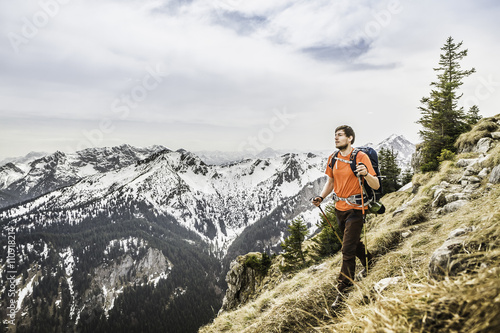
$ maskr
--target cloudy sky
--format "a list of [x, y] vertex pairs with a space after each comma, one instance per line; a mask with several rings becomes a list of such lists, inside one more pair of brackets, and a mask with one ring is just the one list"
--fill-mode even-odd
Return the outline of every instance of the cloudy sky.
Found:
[[500, 51], [500, 3], [494, 0], [422, 1], [396, 0], [310, 0], [304, 1], [270, 0], [61, 0], [15, 1], [0, 0], [0, 158], [23, 155], [31, 151], [73, 151], [89, 147], [115, 146], [125, 143], [141, 147], [158, 144], [174, 149], [183, 148], [190, 150], [255, 151], [264, 148], [310, 150], [328, 149], [333, 146], [333, 130], [339, 124], [351, 124], [357, 132], [357, 143], [378, 142], [394, 133], [403, 135], [413, 142], [418, 142], [419, 99], [429, 94], [443, 44], [450, 35], [470, 51], [461, 64], [463, 69], [475, 67], [478, 72], [464, 80], [462, 102], [467, 108], [477, 103], [484, 117], [500, 113], [500, 67], [497, 62]]

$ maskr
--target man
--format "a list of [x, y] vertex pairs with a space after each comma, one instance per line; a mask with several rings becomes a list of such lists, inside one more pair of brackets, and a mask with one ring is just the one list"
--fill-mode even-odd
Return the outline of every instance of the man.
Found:
[[[342, 257], [342, 267], [337, 282], [338, 294], [332, 307], [337, 308], [343, 299], [346, 291], [352, 284], [355, 275], [356, 257], [358, 257], [365, 268], [365, 273], [368, 269], [365, 264], [371, 265], [372, 255], [366, 250], [365, 246], [360, 239], [364, 221], [362, 202], [366, 203], [366, 200], [361, 201], [362, 190], [358, 179], [351, 168], [350, 163], [357, 162], [356, 172], [375, 190], [379, 188], [380, 184], [369, 158], [366, 154], [361, 151], [357, 152], [356, 161], [351, 161], [351, 155], [354, 149], [352, 145], [355, 140], [355, 133], [350, 126], [344, 125], [336, 128], [335, 133], [335, 144], [339, 152], [336, 158], [334, 153], [329, 158], [325, 173], [328, 175], [328, 179], [320, 195], [314, 198], [312, 203], [317, 206], [333, 191], [335, 203], [335, 211], [339, 228], [343, 234]], [[367, 205], [363, 208], [367, 209]]]

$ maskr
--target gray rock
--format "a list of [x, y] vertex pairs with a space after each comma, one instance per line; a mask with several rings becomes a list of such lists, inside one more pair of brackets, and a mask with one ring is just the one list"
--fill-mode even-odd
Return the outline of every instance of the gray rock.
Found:
[[470, 226], [468, 227], [462, 227], [454, 230], [450, 232], [447, 238], [447, 240], [450, 240], [474, 231], [474, 227]]
[[473, 164], [473, 163], [477, 163], [479, 159], [477, 158], [473, 159], [460, 159], [456, 162], [456, 166], [458, 167], [465, 168]]
[[400, 188], [398, 191], [399, 192], [403, 192], [413, 188], [413, 184], [414, 183], [410, 182]]
[[496, 165], [498, 166], [494, 167], [490, 175], [489, 180], [490, 183], [495, 184], [500, 183], [500, 165]]
[[470, 184], [466, 185], [463, 189], [463, 193], [471, 194], [478, 190], [480, 188], [481, 184], [479, 183], [473, 183], [475, 184]]
[[409, 201], [404, 203], [393, 212], [393, 217], [397, 215], [398, 214], [402, 213], [414, 202], [417, 197], [417, 195], [410, 200]]
[[432, 203], [432, 207], [437, 208], [437, 207], [441, 207], [445, 205], [447, 201], [446, 198], [446, 196], [443, 189], [439, 191], [435, 191], [438, 192], [437, 196], [435, 196], [435, 198]]
[[307, 270], [310, 272], [314, 272], [323, 271], [327, 268], [326, 266], [326, 262], [324, 263], [312, 266]]
[[468, 194], [464, 193], [452, 193], [445, 196], [446, 202], [446, 203], [450, 203], [459, 200], [469, 200], [470, 198], [470, 196]]
[[153, 248], [148, 248], [147, 253], [141, 258], [137, 260], [133, 260], [131, 255], [127, 254], [120, 258], [114, 260], [112, 264], [103, 263], [95, 269], [94, 276], [92, 282], [93, 287], [104, 291], [93, 301], [100, 304], [106, 313], [113, 307], [114, 301], [122, 292], [123, 287], [130, 285], [146, 283], [155, 285], [162, 278], [167, 278], [173, 266], [160, 250]]
[[467, 204], [468, 201], [466, 200], [459, 200], [446, 204], [443, 208], [443, 213], [445, 214], [453, 212], [458, 210], [466, 204]]
[[402, 232], [401, 235], [403, 238], [406, 238], [410, 236], [411, 235], [411, 231], [407, 230], [409, 231]]
[[480, 178], [476, 176], [472, 176], [470, 177], [469, 178], [469, 183], [474, 184], [479, 183], [481, 182], [481, 178]]
[[491, 170], [490, 168], [484, 168], [478, 173], [478, 177], [483, 178], [483, 179], [487, 177]]
[[435, 190], [433, 195], [434, 199], [438, 198], [439, 196], [445, 192], [445, 188], [443, 188], [439, 186], [434, 188], [436, 189]]
[[465, 176], [472, 176], [478, 174], [478, 173], [475, 168], [469, 168], [469, 167], [465, 170], [464, 175]]
[[500, 139], [500, 132], [491, 132], [490, 134], [493, 139]]
[[467, 176], [463, 176], [459, 181], [462, 186], [463, 187], [467, 186], [469, 183], [469, 177]]
[[476, 151], [481, 153], [485, 153], [490, 149], [493, 142], [494, 141], [490, 138], [486, 137], [485, 138], [481, 138], [478, 142], [476, 146]]
[[464, 268], [461, 262], [456, 260], [459, 253], [464, 252], [464, 243], [467, 234], [473, 231], [473, 228], [469, 227], [463, 227], [452, 231], [445, 242], [432, 255], [429, 264], [429, 275], [435, 279], [439, 279], [447, 275], [454, 276]]

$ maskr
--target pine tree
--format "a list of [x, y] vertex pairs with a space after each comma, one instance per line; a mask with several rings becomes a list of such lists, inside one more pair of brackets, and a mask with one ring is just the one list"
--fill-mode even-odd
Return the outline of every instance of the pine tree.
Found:
[[413, 174], [413, 173], [410, 167], [408, 167], [403, 171], [402, 178], [402, 184], [404, 185], [409, 183], [412, 182]]
[[379, 156], [379, 162], [381, 175], [385, 178], [382, 178], [382, 187], [385, 193], [389, 193], [397, 191], [401, 186], [400, 181], [401, 173], [401, 169], [397, 163], [397, 152], [395, 153], [393, 149], [390, 150], [385, 148], [381, 148], [378, 154]]
[[321, 219], [316, 226], [321, 229], [318, 235], [313, 238], [314, 243], [313, 248], [316, 255], [314, 257], [315, 260], [319, 260], [327, 256], [332, 255], [338, 252], [341, 248], [341, 241], [338, 237], [342, 237], [340, 230], [336, 221], [336, 218], [334, 205], [327, 205], [324, 210], [328, 220], [328, 222], [322, 214], [319, 215]]
[[430, 84], [434, 87], [428, 97], [424, 97], [420, 100], [423, 105], [419, 107], [422, 117], [416, 122], [423, 126], [419, 133], [423, 140], [422, 152], [423, 154], [423, 163], [421, 167], [422, 172], [437, 170], [439, 164], [437, 159], [443, 149], [447, 149], [452, 152], [456, 151], [454, 144], [459, 135], [470, 129], [470, 125], [467, 122], [467, 117], [462, 107], [458, 107], [458, 101], [462, 95], [456, 92], [463, 83], [462, 79], [470, 75], [475, 72], [474, 68], [467, 70], [461, 70], [459, 62], [467, 55], [468, 49], [461, 50], [462, 42], [456, 44], [450, 36], [441, 50], [445, 53], [440, 55], [439, 66], [433, 70], [438, 72], [437, 81]]
[[472, 126], [478, 123], [482, 118], [481, 114], [480, 116], [479, 113], [479, 109], [477, 105], [473, 105], [469, 110], [468, 114], [466, 116], [466, 121], [468, 125]]
[[294, 219], [288, 229], [289, 229], [290, 234], [281, 244], [281, 246], [284, 251], [282, 255], [286, 264], [280, 268], [284, 271], [291, 270], [295, 268], [303, 267], [306, 263], [305, 257], [308, 251], [302, 249], [303, 242], [308, 233], [307, 227], [303, 221], [299, 216], [298, 218]]

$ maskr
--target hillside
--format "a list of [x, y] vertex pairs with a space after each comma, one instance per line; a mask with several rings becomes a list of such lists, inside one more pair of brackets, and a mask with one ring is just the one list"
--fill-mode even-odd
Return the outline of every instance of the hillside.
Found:
[[[438, 172], [414, 175], [412, 187], [407, 190], [386, 195], [382, 200], [388, 211], [381, 216], [369, 216], [367, 223], [367, 242], [369, 250], [376, 255], [376, 264], [365, 279], [355, 282], [355, 289], [346, 301], [346, 305], [334, 314], [330, 309], [334, 294], [333, 290], [340, 267], [341, 257], [339, 253], [293, 275], [278, 274], [276, 268], [281, 259], [279, 255], [274, 261], [268, 276], [255, 280], [250, 280], [253, 286], [238, 286], [243, 290], [257, 290], [234, 310], [221, 312], [213, 323], [200, 329], [201, 333], [220, 332], [499, 332], [500, 328], [500, 213], [500, 115], [480, 121], [470, 132], [460, 136], [457, 145], [461, 152], [453, 161], [443, 161]], [[245, 262], [244, 257], [240, 257], [238, 262]]]

